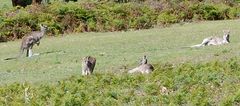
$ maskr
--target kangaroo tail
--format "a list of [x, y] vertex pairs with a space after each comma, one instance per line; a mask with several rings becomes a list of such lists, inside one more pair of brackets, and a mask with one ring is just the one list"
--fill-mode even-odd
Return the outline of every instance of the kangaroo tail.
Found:
[[6, 58], [3, 60], [9, 60], [16, 59], [20, 57], [21, 57], [22, 53], [23, 54], [24, 51], [21, 47], [19, 54], [17, 56], [13, 57]]
[[203, 45], [201, 44], [196, 44], [198, 45], [189, 46], [192, 48], [201, 47]]
[[18, 55], [14, 57], [5, 58], [4, 60], [11, 60], [19, 58], [21, 55], [20, 53], [19, 55]]
[[184, 46], [180, 47], [181, 49], [184, 48], [191, 48], [191, 46]]
[[10, 58], [6, 58], [3, 60], [8, 60], [17, 59], [19, 57], [8, 57]]
[[188, 46], [184, 46], [179, 48], [196, 48], [204, 46], [201, 44], [196, 44], [198, 45]]

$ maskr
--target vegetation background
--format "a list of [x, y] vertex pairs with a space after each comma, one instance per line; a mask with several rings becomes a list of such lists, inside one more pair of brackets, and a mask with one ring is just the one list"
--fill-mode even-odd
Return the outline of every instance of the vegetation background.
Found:
[[[223, 5], [228, 7], [231, 11], [236, 9], [234, 18], [220, 18], [223, 19], [233, 19], [235, 20], [205, 19], [204, 17], [196, 20], [192, 19], [188, 20], [177, 19], [177, 22], [168, 21], [164, 23], [157, 21], [153, 19], [146, 22], [153, 22], [153, 26], [149, 27], [138, 28], [141, 22], [136, 24], [133, 28], [117, 30], [104, 30], [99, 32], [98, 30], [82, 31], [71, 31], [71, 26], [63, 27], [62, 20], [59, 21], [51, 20], [56, 18], [49, 13], [57, 13], [58, 19], [60, 14], [49, 9], [50, 7], [65, 13], [70, 13], [75, 16], [72, 10], [86, 11], [82, 7], [73, 3], [61, 3], [57, 2], [44, 6], [39, 6], [40, 10], [32, 6], [20, 9], [20, 13], [25, 15], [14, 15], [9, 18], [6, 13], [11, 13], [15, 14], [16, 8], [9, 7], [9, 4], [2, 5], [1, 14], [1, 33], [4, 31], [18, 31], [22, 33], [17, 35], [20, 39], [24, 34], [32, 30], [38, 30], [37, 23], [44, 23], [50, 26], [51, 29], [49, 35], [53, 34], [57, 37], [45, 37], [41, 42], [40, 47], [34, 47], [34, 52], [41, 55], [30, 58], [22, 58], [8, 61], [2, 60], [8, 57], [13, 57], [17, 55], [21, 40], [14, 39], [15, 41], [0, 43], [0, 105], [65, 105], [69, 106], [78, 105], [179, 105], [222, 105], [226, 106], [239, 105], [240, 99], [239, 83], [240, 79], [239, 74], [240, 67], [239, 60], [240, 51], [239, 34], [240, 33], [238, 16], [239, 12], [236, 4], [232, 5], [223, 3]], [[212, 35], [221, 37], [223, 29], [230, 29], [230, 35], [231, 43], [223, 46], [214, 46], [192, 49], [185, 47], [200, 43], [202, 39]], [[122, 18], [112, 18], [111, 15], [129, 11], [127, 8], [121, 9], [124, 6], [135, 6], [131, 2], [122, 4], [108, 3], [114, 7], [109, 6], [104, 3], [98, 4], [87, 2], [93, 6], [100, 6], [95, 8], [100, 10], [96, 13], [110, 12], [105, 19], [117, 20]], [[138, 63], [138, 59], [145, 54], [149, 57], [149, 62], [153, 64], [156, 69], [152, 74], [146, 75], [138, 74], [134, 75], [130, 75], [125, 72], [130, 69], [135, 67]], [[84, 77], [80, 75], [81, 65], [81, 58], [87, 55], [91, 55], [97, 57], [97, 64], [93, 75]], [[151, 15], [157, 13], [146, 6], [138, 9], [143, 11], [136, 13], [147, 13]], [[12, 34], [1, 34], [6, 37], [4, 41], [13, 40]], [[174, 19], [174, 15], [170, 12], [165, 19], [170, 20]], [[55, 33], [53, 29], [56, 28], [50, 22], [57, 23], [60, 30], [56, 29]], [[36, 14], [28, 13], [31, 9], [36, 10]], [[123, 17], [124, 21], [133, 16]], [[203, 4], [210, 6], [217, 7], [216, 5], [210, 4]], [[145, 17], [144, 15], [139, 15], [134, 18]], [[153, 16], [161, 17], [161, 11], [159, 14]], [[120, 27], [113, 27], [111, 23], [108, 27], [118, 28]], [[43, 14], [41, 18], [37, 17], [39, 14]], [[115, 13], [111, 11], [119, 10]], [[206, 20], [215, 20], [213, 21], [204, 21]], [[49, 18], [44, 17], [49, 15]], [[63, 30], [60, 28], [67, 28]]]
[[[88, 32], [104, 32], [137, 30], [142, 29], [146, 29], [153, 28], [157, 26], [168, 26], [169, 24], [195, 21], [212, 20], [235, 19], [239, 18], [240, 14], [240, 7], [238, 2], [233, 0], [228, 1], [222, 0], [216, 0], [210, 1], [206, 0], [202, 1], [194, 0], [189, 1], [185, 0], [163, 0], [159, 1], [149, 0], [149, 1], [121, 3], [117, 3], [108, 1], [76, 2], [72, 2], [66, 3], [56, 1], [49, 4], [42, 5], [38, 6], [29, 6], [25, 8], [20, 9], [14, 8], [8, 8], [9, 5], [3, 4], [3, 8], [0, 12], [0, 41], [7, 41], [22, 38], [25, 34], [38, 29], [39, 23], [43, 23], [49, 26], [48, 35], [55, 36], [63, 34], [71, 33]], [[118, 1], [121, 2], [128, 2], [126, 1]]]

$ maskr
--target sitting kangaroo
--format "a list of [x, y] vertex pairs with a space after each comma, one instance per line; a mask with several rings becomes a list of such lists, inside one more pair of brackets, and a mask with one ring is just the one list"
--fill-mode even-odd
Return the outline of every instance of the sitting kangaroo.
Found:
[[221, 45], [225, 44], [230, 43], [230, 30], [224, 30], [223, 33], [224, 33], [223, 38], [215, 37], [209, 37], [204, 39], [201, 44], [199, 44], [191, 46], [192, 47], [199, 47], [213, 45]]
[[42, 30], [38, 31], [34, 31], [28, 34], [28, 36], [24, 37], [22, 41], [22, 43], [20, 49], [20, 54], [23, 54], [25, 49], [26, 51], [27, 49], [27, 53], [26, 55], [27, 57], [31, 57], [33, 55], [32, 53], [32, 49], [35, 44], [37, 44], [39, 47], [40, 41], [45, 34], [46, 32], [47, 27], [43, 25], [40, 24], [40, 29]]
[[132, 73], [139, 72], [144, 74], [145, 72], [147, 74], [152, 72], [154, 69], [154, 67], [150, 64], [147, 63], [147, 59], [145, 55], [144, 55], [141, 61], [139, 66], [133, 69], [128, 71], [128, 73]]
[[96, 63], [96, 58], [89, 56], [87, 56], [83, 58], [82, 61], [82, 75], [88, 75], [92, 74]]

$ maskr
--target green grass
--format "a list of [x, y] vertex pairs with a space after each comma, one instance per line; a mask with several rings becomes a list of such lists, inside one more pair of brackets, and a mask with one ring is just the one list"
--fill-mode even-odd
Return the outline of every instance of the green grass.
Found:
[[[0, 7], [0, 9], [7, 9], [12, 7], [12, 0], [1, 0]], [[52, 2], [52, 1], [56, 1], [58, 0], [49, 0]], [[82, 2], [84, 0], [81, 0], [77, 2]], [[59, 0], [58, 1], [62, 1], [63, 0]]]
[[10, 0], [1, 0], [0, 7], [0, 9], [4, 8], [8, 8], [8, 7], [12, 6], [12, 1]]
[[[21, 106], [26, 105], [38, 105], [42, 106], [47, 105], [66, 105], [70, 106], [77, 105], [115, 105], [204, 105], [220, 105], [224, 106], [239, 105], [240, 101], [239, 80], [240, 82], [240, 67], [239, 58], [231, 58], [238, 57], [240, 52], [239, 33], [239, 20], [230, 20], [228, 21], [219, 21], [203, 22], [180, 25], [176, 24], [168, 28], [158, 28], [145, 30], [126, 32], [92, 33], [84, 33], [55, 37], [45, 37], [42, 41], [39, 47], [34, 47], [34, 52], [41, 53], [41, 55], [30, 58], [23, 57], [16, 60], [12, 60], [6, 61], [1, 59], [17, 56], [19, 49], [20, 40], [12, 42], [0, 43], [0, 105], [17, 105]], [[190, 46], [199, 43], [207, 36], [215, 35], [222, 36], [222, 29], [231, 29], [231, 43], [223, 46], [213, 46], [193, 49], [181, 47]], [[152, 73], [148, 75], [139, 74], [133, 75], [125, 73], [128, 69], [130, 69], [137, 65], [138, 59], [145, 54], [149, 57], [149, 62], [155, 65], [156, 70]], [[81, 76], [81, 58], [88, 55], [97, 57], [97, 65], [93, 75], [85, 77]], [[162, 93], [161, 88], [166, 87], [168, 93]], [[21, 83], [26, 81], [30, 83]]]
[[[15, 60], [5, 61], [1, 59], [17, 56], [21, 40], [10, 42], [0, 44], [0, 67], [0, 84], [10, 84], [14, 82], [22, 82], [26, 81], [32, 83], [38, 84], [55, 82], [69, 77], [73, 75], [79, 75], [81, 72], [81, 58], [88, 55], [96, 57], [97, 61], [96, 68], [94, 73], [102, 73], [109, 72], [120, 73], [125, 72], [137, 65], [140, 57], [145, 54], [148, 56], [150, 64], [161, 64], [170, 62], [176, 64], [184, 62], [201, 62], [215, 60], [224, 60], [235, 56], [239, 56], [240, 51], [239, 34], [240, 32], [239, 27], [240, 25], [239, 20], [231, 20], [227, 21], [215, 21], [195, 23], [180, 25], [174, 25], [168, 28], [158, 28], [146, 30], [126, 32], [93, 33], [84, 33], [67, 35], [60, 37], [45, 37], [38, 48], [36, 45], [33, 49], [35, 53], [42, 53], [41, 55], [30, 58], [25, 58], [25, 57]], [[231, 43], [223, 46], [213, 46], [196, 49], [181, 48], [185, 46], [189, 46], [200, 43], [202, 39], [208, 36], [216, 35], [222, 37], [222, 29], [228, 29], [229, 27], [231, 31]], [[128, 69], [124, 69], [125, 66]]]
[[[144, 105], [172, 105], [203, 106], [210, 105], [225, 106], [240, 105], [240, 92], [239, 88], [240, 74], [240, 67], [239, 58], [234, 58], [223, 62], [215, 61], [204, 63], [197, 64], [187, 63], [174, 66], [170, 64], [157, 65], [158, 68], [152, 73], [147, 75], [141, 74], [132, 75], [125, 73], [120, 74], [116, 73], [95, 74], [90, 76], [82, 76], [78, 74], [64, 80], [59, 81], [55, 84], [43, 84], [36, 86], [26, 83], [16, 83], [5, 86], [0, 86], [0, 105], [19, 106], [47, 106], [45, 105], [56, 106], [62, 105], [71, 106], [87, 105], [100, 106], [118, 106], [127, 105], [135, 106]], [[165, 91], [162, 91], [163, 87], [166, 87]]]

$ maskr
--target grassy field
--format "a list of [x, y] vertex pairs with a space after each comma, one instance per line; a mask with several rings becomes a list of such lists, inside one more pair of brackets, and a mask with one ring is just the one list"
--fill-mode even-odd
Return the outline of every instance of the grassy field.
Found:
[[[10, 0], [1, 0], [0, 7], [0, 9], [7, 9], [12, 7], [12, 1]], [[57, 0], [48, 0], [52, 2], [53, 1], [57, 1]], [[80, 1], [78, 2], [80, 2], [84, 1], [82, 0]], [[63, 0], [59, 0], [58, 1], [62, 1]]]
[[[69, 77], [73, 75], [79, 75], [81, 72], [81, 58], [88, 55], [96, 57], [97, 61], [96, 68], [94, 73], [107, 73], [105, 72], [123, 73], [137, 65], [140, 57], [141, 57], [145, 54], [149, 57], [149, 62], [153, 64], [162, 64], [170, 62], [171, 63], [177, 64], [185, 62], [202, 62], [214, 60], [224, 60], [235, 56], [239, 56], [240, 51], [239, 34], [240, 32], [239, 27], [240, 25], [239, 20], [231, 20], [227, 21], [221, 21], [203, 22], [180, 25], [176, 24], [168, 28], [158, 28], [146, 30], [126, 32], [93, 33], [84, 33], [67, 35], [56, 37], [45, 37], [41, 42], [40, 46], [33, 49], [35, 53], [39, 53], [41, 55], [30, 58], [23, 57], [16, 60], [5, 61], [3, 59], [16, 56], [18, 54], [21, 40], [15, 41], [14, 42], [0, 43], [0, 67], [0, 84], [10, 84], [14, 82], [22, 82], [26, 81], [32, 83], [38, 84], [55, 82]], [[183, 47], [200, 43], [204, 37], [215, 35], [221, 37], [223, 33], [222, 29], [228, 29], [229, 27], [231, 31], [231, 43], [223, 46], [215, 46], [193, 49]]]
[[11, 6], [12, 4], [11, 0], [2, 0], [0, 4], [0, 10], [2, 8], [6, 8]]
[[[105, 106], [112, 105], [116, 106], [129, 105], [197, 105], [212, 105], [231, 106], [240, 104], [240, 76], [240, 67], [239, 57], [240, 48], [239, 37], [239, 20], [230, 20], [226, 21], [219, 21], [203, 22], [180, 25], [176, 24], [167, 28], [158, 28], [145, 30], [125, 32], [93, 33], [86, 33], [74, 34], [56, 37], [45, 37], [42, 41], [39, 47], [34, 47], [34, 52], [41, 55], [30, 58], [23, 57], [15, 60], [3, 60], [3, 59], [16, 56], [19, 50], [19, 46], [21, 40], [10, 42], [0, 43], [0, 105], [13, 106], [23, 106], [30, 105], [43, 106], [64, 105], [68, 106], [81, 105]], [[212, 46], [192, 49], [184, 47], [200, 43], [204, 37], [213, 35], [222, 36], [222, 29], [231, 29], [231, 43], [223, 46]], [[154, 64], [156, 70], [152, 74], [146, 75], [139, 74], [133, 75], [127, 74], [126, 71], [137, 65], [140, 57], [145, 54], [148, 56], [150, 63]], [[85, 77], [81, 76], [81, 58], [88, 55], [97, 57], [97, 65], [93, 75]]]

